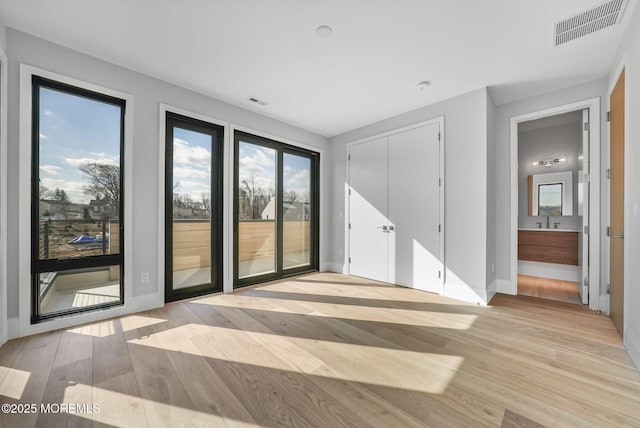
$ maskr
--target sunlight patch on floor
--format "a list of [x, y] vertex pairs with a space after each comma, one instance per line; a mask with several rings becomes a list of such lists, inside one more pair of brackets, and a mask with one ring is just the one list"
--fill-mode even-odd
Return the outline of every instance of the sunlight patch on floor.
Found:
[[162, 323], [168, 320], [157, 318], [134, 315], [132, 316], [124, 316], [119, 319], [121, 327], [124, 332], [153, 325]]
[[17, 400], [21, 399], [29, 380], [31, 376], [31, 373], [26, 371], [0, 366], [0, 372], [6, 372], [4, 378], [0, 384], [0, 396], [8, 397]]
[[253, 423], [229, 419], [219, 415], [208, 413], [122, 393], [103, 388], [81, 384], [74, 384], [65, 388], [65, 392], [61, 403], [90, 403], [99, 405], [99, 411], [85, 415], [78, 413], [74, 415], [112, 426], [144, 426], [144, 414], [150, 426], [230, 426], [248, 428], [253, 428], [262, 426]]
[[283, 313], [294, 314], [383, 323], [387, 322], [395, 324], [463, 330], [470, 329], [478, 317], [477, 315], [442, 312], [373, 307], [330, 303], [287, 300], [287, 302], [298, 302], [297, 309], [293, 309], [294, 306], [283, 307], [280, 298], [255, 297], [240, 294], [219, 295], [192, 301], [194, 303], [205, 304], [214, 306], [238, 308], [263, 311], [275, 311]]
[[66, 332], [80, 334], [99, 338], [106, 337], [110, 336], [115, 334], [115, 328], [113, 320], [108, 320], [82, 326], [66, 330]]
[[[279, 370], [284, 370], [345, 381], [362, 383], [435, 394], [444, 393], [464, 360], [461, 356], [403, 350], [278, 335], [195, 324], [189, 324], [143, 338], [129, 340], [128, 344], [148, 346], [169, 351], [193, 353], [209, 358]], [[377, 367], [373, 371], [367, 367]], [[309, 360], [310, 354], [314, 360]]]

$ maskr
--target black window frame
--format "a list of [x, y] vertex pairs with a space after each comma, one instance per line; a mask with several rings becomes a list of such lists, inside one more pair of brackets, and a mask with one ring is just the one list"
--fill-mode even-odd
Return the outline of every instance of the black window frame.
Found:
[[[31, 114], [32, 138], [31, 199], [31, 320], [31, 324], [35, 324], [60, 317], [124, 305], [124, 275], [125, 247], [124, 242], [125, 228], [124, 209], [125, 157], [124, 149], [126, 124], [125, 119], [127, 103], [124, 99], [39, 76], [34, 74], [32, 78], [32, 109]], [[40, 173], [39, 169], [40, 129], [40, 88], [45, 88], [72, 95], [120, 107], [120, 188], [119, 219], [119, 254], [97, 255], [78, 258], [50, 259], [39, 260], [39, 193]], [[119, 293], [120, 297], [118, 301], [40, 314], [39, 274], [45, 272], [61, 272], [99, 267], [107, 267], [116, 265], [120, 267], [120, 281]]]
[[[223, 221], [224, 205], [223, 201], [224, 133], [224, 126], [218, 125], [176, 113], [167, 110], [165, 128], [165, 254], [165, 302], [169, 302], [222, 291], [223, 277], [222, 265], [223, 261]], [[210, 194], [211, 229], [210, 244], [211, 283], [194, 286], [176, 290], [173, 289], [173, 249], [172, 244], [173, 228], [173, 132], [174, 127], [210, 135], [212, 139], [211, 155]], [[217, 204], [214, 210], [214, 200]]]
[[[234, 154], [233, 203], [233, 289], [307, 273], [319, 271], [319, 245], [320, 223], [319, 209], [320, 195], [320, 153], [298, 147], [278, 141], [235, 129], [234, 136]], [[278, 202], [276, 206], [276, 267], [274, 272], [241, 278], [238, 277], [239, 251], [238, 239], [239, 225], [239, 145], [240, 141], [276, 150], [276, 198]], [[311, 190], [310, 200], [311, 204], [310, 215], [311, 228], [310, 235], [310, 263], [306, 265], [283, 269], [283, 212], [282, 208], [283, 196], [283, 158], [285, 153], [308, 158], [310, 159], [310, 168]]]

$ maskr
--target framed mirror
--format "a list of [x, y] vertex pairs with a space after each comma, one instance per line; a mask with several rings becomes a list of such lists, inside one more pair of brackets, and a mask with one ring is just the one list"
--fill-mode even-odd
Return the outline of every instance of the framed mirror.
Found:
[[563, 172], [531, 175], [528, 177], [529, 197], [529, 216], [573, 216], [573, 175], [572, 171]]

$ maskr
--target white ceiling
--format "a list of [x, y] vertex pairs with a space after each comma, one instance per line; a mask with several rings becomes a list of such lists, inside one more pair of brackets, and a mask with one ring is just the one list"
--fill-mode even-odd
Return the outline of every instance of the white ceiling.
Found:
[[[602, 2], [596, 0], [275, 0], [0, 0], [0, 14], [6, 25], [80, 51], [329, 137], [488, 85], [497, 105], [599, 78], [608, 74], [635, 0], [628, 4], [623, 23], [554, 49], [553, 44], [553, 22]], [[333, 37], [322, 39], [314, 33], [320, 24], [333, 27]], [[246, 101], [251, 96], [268, 102], [262, 107]], [[421, 92], [415, 85], [425, 79], [433, 84]]]
[[546, 128], [574, 123], [578, 124], [578, 123], [582, 122], [582, 110], [578, 110], [571, 112], [545, 117], [539, 119], [522, 122], [519, 123], [518, 128], [518, 132], [528, 132]]

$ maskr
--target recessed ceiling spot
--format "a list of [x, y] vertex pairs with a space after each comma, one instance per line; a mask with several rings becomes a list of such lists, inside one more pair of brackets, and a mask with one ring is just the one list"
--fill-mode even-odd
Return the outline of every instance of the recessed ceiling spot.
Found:
[[249, 101], [251, 102], [262, 106], [266, 106], [267, 104], [268, 103], [264, 101], [256, 98], [254, 97], [249, 97], [248, 100]]
[[321, 38], [328, 38], [332, 36], [333, 31], [331, 27], [324, 25], [320, 26], [316, 29], [316, 31], [317, 35]]
[[430, 81], [422, 81], [417, 84], [418, 89], [421, 91], [427, 88], [431, 83]]
[[610, 0], [599, 4], [589, 9], [575, 14], [555, 23], [554, 32], [554, 46], [558, 46], [621, 22], [627, 0]]

